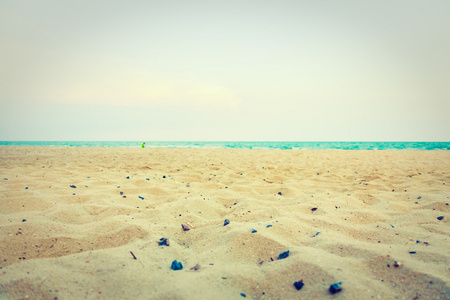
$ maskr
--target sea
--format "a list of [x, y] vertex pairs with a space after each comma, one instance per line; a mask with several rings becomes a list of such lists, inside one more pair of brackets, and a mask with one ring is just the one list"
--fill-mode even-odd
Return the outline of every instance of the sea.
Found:
[[140, 147], [143, 142], [145, 142], [145, 148], [194, 148], [217, 149], [331, 149], [354, 150], [450, 150], [450, 142], [377, 142], [320, 141], [0, 141], [0, 146], [16, 146], [61, 147], [123, 147], [127, 148]]

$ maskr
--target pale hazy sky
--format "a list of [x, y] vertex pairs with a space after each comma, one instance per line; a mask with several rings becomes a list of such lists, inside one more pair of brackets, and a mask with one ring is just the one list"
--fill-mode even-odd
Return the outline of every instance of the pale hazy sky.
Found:
[[281, 0], [174, 1], [98, 0], [0, 0], [0, 140], [281, 140], [312, 141], [322, 140], [345, 141], [450, 141], [450, 0], [426, 0], [308, 0], [285, 1]]

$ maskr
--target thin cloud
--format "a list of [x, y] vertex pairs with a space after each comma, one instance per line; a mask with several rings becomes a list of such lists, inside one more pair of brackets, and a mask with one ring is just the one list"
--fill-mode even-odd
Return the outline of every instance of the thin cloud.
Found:
[[87, 80], [77, 83], [68, 83], [57, 86], [50, 87], [41, 93], [41, 100], [47, 102], [90, 104], [112, 105], [140, 107], [182, 105], [200, 107], [221, 107], [236, 108], [240, 102], [232, 91], [225, 87], [212, 83], [189, 80], [156, 79], [152, 78], [137, 79], [133, 78], [115, 78], [113, 79]]

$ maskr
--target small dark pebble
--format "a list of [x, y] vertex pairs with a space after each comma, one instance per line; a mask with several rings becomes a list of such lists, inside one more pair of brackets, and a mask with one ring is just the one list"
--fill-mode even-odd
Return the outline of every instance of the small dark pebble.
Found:
[[416, 243], [420, 243], [419, 239], [418, 241], [417, 239]]
[[256, 233], [258, 231], [254, 229], [253, 228], [251, 232], [254, 233]]
[[189, 231], [190, 229], [187, 225], [183, 224], [181, 224], [183, 230], [185, 231]]
[[266, 226], [266, 228], [272, 227], [273, 226], [269, 224], [269, 225]]
[[294, 282], [294, 285], [297, 290], [303, 289], [301, 288], [305, 285], [304, 284], [301, 279], [300, 281]]
[[391, 224], [389, 225], [393, 228], [396, 228]]
[[148, 181], [151, 179], [147, 178], [145, 179]]
[[439, 220], [443, 220], [444, 218], [444, 216], [440, 216], [436, 218]]
[[316, 211], [318, 209], [316, 208], [312, 208], [311, 211]]
[[71, 188], [76, 188], [76, 186], [74, 185], [70, 185]]
[[224, 226], [228, 225], [229, 223], [230, 225], [230, 221], [227, 219], [225, 219], [224, 222]]
[[8, 178], [4, 178], [4, 180], [8, 180]]
[[277, 192], [279, 193], [277, 194], [281, 196], [283, 194], [281, 192]]
[[279, 259], [284, 259], [288, 257], [290, 253], [289, 249], [288, 251], [283, 252], [280, 254], [279, 255], [278, 259], [281, 260]]
[[28, 187], [25, 187], [25, 189], [28, 189]]
[[410, 251], [409, 254], [416, 254], [416, 251]]
[[23, 218], [22, 222], [26, 222], [28, 220], [24, 219]]
[[178, 260], [174, 260], [172, 263], [171, 268], [173, 270], [182, 270], [183, 268], [183, 267], [182, 263], [177, 261]]
[[166, 238], [161, 238], [159, 243], [157, 244], [160, 246], [169, 246], [170, 244], [169, 245], [169, 240]]
[[331, 294], [335, 294], [341, 291], [343, 289], [341, 288], [342, 282], [337, 282], [339, 283], [335, 283], [331, 285], [330, 284], [329, 291]]
[[129, 175], [128, 177], [127, 175], [126, 179], [130, 179]]
[[121, 190], [120, 195], [123, 195], [123, 192]]
[[[240, 293], [241, 296], [245, 298], [247, 296], [243, 293]], [[242, 175], [242, 174], [241, 173], [241, 175]]]
[[423, 197], [420, 196], [416, 199], [420, 199], [419, 200]]
[[165, 174], [162, 178], [166, 178]]
[[144, 197], [140, 196], [138, 197], [142, 200], [144, 200]]
[[316, 232], [315, 236], [318, 236], [320, 233], [321, 232]]

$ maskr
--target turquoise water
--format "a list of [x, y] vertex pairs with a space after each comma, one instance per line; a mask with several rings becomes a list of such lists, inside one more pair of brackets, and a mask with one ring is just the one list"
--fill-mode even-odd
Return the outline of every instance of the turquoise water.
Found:
[[[450, 142], [280, 142], [260, 141], [262, 142], [250, 141], [177, 141], [172, 142], [166, 141], [145, 141], [147, 148], [157, 147], [174, 148], [199, 148], [222, 149], [333, 149], [356, 150], [437, 150], [450, 150]], [[142, 141], [0, 141], [0, 146], [43, 146], [66, 147], [141, 147]]]

